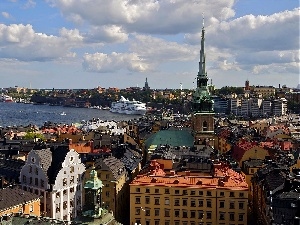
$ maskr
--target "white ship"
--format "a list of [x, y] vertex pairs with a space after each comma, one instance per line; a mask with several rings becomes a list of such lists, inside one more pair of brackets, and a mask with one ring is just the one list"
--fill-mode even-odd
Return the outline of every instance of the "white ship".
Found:
[[121, 96], [121, 98], [120, 100], [116, 102], [112, 102], [110, 110], [110, 112], [117, 113], [126, 114], [145, 115], [146, 111], [147, 111], [146, 104], [139, 101], [134, 100], [134, 99], [131, 101]]

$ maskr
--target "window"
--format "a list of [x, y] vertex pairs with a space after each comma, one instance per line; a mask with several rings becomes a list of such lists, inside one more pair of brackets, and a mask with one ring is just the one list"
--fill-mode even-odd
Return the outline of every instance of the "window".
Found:
[[244, 220], [244, 214], [239, 214], [239, 219], [237, 220], [242, 221]]
[[234, 217], [234, 213], [230, 213], [229, 215], [229, 219], [230, 221], [234, 221], [235, 220]]
[[64, 201], [63, 204], [63, 209], [67, 209], [67, 201]]
[[44, 184], [44, 180], [42, 178], [40, 181], [42, 189], [45, 185]]
[[106, 179], [108, 180], [110, 176], [108, 175], [110, 174], [106, 174]]
[[29, 169], [29, 173], [32, 173], [32, 166], [30, 166]]
[[31, 178], [30, 176], [30, 182], [28, 183], [32, 184], [33, 180], [32, 176]]
[[239, 209], [244, 209], [244, 203], [243, 202], [239, 202]]
[[110, 195], [109, 191], [106, 191], [106, 197], [109, 197]]
[[164, 216], [166, 217], [170, 217], [170, 210], [169, 209], [165, 209], [165, 213]]
[[63, 190], [63, 195], [67, 195], [67, 190]]
[[175, 210], [175, 217], [179, 217], [180, 213], [179, 210]]
[[70, 173], [73, 173], [74, 171], [74, 166], [71, 166], [70, 169]]
[[159, 189], [155, 189], [155, 193], [159, 193]]
[[159, 220], [155, 220], [154, 224], [157, 225], [161, 224], [159, 223], [160, 221]]
[[202, 196], [203, 196], [203, 191], [199, 191], [199, 195]]
[[38, 186], [38, 178], [35, 178], [35, 185]]
[[220, 212], [219, 216], [219, 220], [225, 220], [225, 214], [226, 213]]
[[212, 195], [211, 191], [207, 191], [207, 196], [212, 196]]
[[225, 202], [221, 201], [220, 202], [220, 208], [224, 208], [225, 204]]
[[38, 168], [35, 168], [35, 174], [38, 175]]
[[228, 208], [233, 209], [235, 208], [234, 203], [235, 202], [230, 202], [230, 207]]
[[207, 212], [206, 215], [206, 219], [211, 219], [212, 217], [212, 213], [211, 212]]
[[135, 211], [135, 215], [140, 215], [140, 211], [141, 209], [140, 208], [136, 208]]
[[34, 210], [34, 206], [32, 205], [34, 204], [30, 205], [30, 212], [33, 212]]
[[136, 188], [136, 192], [140, 192], [140, 188]]
[[59, 198], [60, 196], [60, 192], [57, 192], [56, 194], [56, 198]]
[[159, 211], [159, 209], [155, 209], [154, 212], [155, 212], [155, 216], [159, 216], [160, 209]]
[[56, 204], [56, 213], [60, 212], [60, 204]]
[[73, 193], [74, 191], [74, 187], [71, 187], [70, 189], [70, 193]]
[[203, 219], [204, 215], [203, 211], [198, 211], [198, 219]]
[[169, 189], [165, 189], [165, 194], [169, 194], [170, 193]]
[[150, 197], [146, 196], [145, 198], [145, 202], [146, 204], [150, 204]]
[[190, 216], [191, 218], [195, 218], [196, 216], [196, 211], [191, 211], [191, 215]]
[[140, 204], [140, 197], [136, 197], [135, 199], [135, 203], [138, 204]]
[[74, 182], [74, 176], [71, 176], [70, 180], [70, 184], [73, 184]]
[[165, 205], [169, 205], [170, 204], [169, 199], [170, 198], [166, 198], [165, 201]]
[[183, 210], [183, 218], [187, 218], [188, 216], [188, 211], [187, 210]]
[[165, 221], [165, 224], [163, 225], [170, 225], [170, 221]]
[[191, 207], [196, 207], [196, 201], [197, 200], [193, 199], [191, 201]]
[[37, 189], [35, 189], [34, 192], [37, 196], [39, 194], [39, 190]]
[[22, 179], [23, 183], [26, 183], [27, 181], [27, 179], [25, 175], [23, 175]]
[[198, 203], [199, 207], [203, 207], [203, 200], [199, 200]]
[[195, 191], [191, 191], [190, 195], [191, 193], [191, 195], [195, 195]]
[[66, 186], [67, 184], [67, 178], [64, 178], [63, 181], [63, 186]]
[[175, 194], [179, 194], [180, 193], [179, 190], [175, 190]]
[[234, 197], [234, 192], [230, 192], [230, 197]]
[[179, 200], [180, 199], [175, 199], [175, 203], [174, 204], [175, 206], [179, 206], [180, 205]]
[[187, 190], [183, 190], [183, 195], [187, 195], [188, 194]]
[[243, 198], [244, 197], [244, 193], [242, 192], [240, 192], [239, 195], [240, 198]]
[[145, 192], [147, 193], [150, 193], [150, 189], [148, 188], [147, 187]]
[[225, 196], [224, 192], [220, 192], [220, 196], [223, 196], [221, 197]]
[[212, 207], [211, 202], [210, 200], [207, 200], [207, 204], [206, 204], [208, 208], [211, 208]]
[[150, 216], [150, 209], [146, 209], [145, 211], [145, 215], [148, 216]]
[[159, 202], [159, 198], [155, 198], [155, 205], [159, 205], [160, 203]]
[[203, 131], [207, 131], [208, 129], [207, 122], [205, 121], [204, 120], [203, 125], [202, 129], [203, 127]]
[[182, 206], [187, 206], [187, 199], [183, 199]]

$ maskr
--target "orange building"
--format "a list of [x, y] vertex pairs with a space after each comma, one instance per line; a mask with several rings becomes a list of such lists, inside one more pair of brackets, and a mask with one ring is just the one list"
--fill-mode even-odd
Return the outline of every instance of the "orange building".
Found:
[[164, 165], [154, 160], [150, 163], [148, 172], [137, 176], [130, 185], [130, 225], [138, 224], [149, 225], [205, 225], [226, 225], [230, 224], [239, 225], [243, 225], [247, 224], [248, 186], [242, 175], [234, 171], [222, 163], [214, 164], [211, 173], [193, 173], [189, 171], [179, 174], [172, 170], [168, 176], [164, 170]]
[[0, 189], [0, 216], [12, 214], [17, 213], [32, 215], [36, 216], [40, 216], [40, 199], [38, 195], [16, 188], [6, 188], [4, 189]]

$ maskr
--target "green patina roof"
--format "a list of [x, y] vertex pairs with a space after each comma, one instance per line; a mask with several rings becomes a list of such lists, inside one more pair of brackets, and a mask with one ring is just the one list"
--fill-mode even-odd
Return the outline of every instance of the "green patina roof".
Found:
[[150, 136], [145, 142], [146, 150], [147, 148], [148, 150], [151, 145], [158, 145], [156, 146], [162, 145], [181, 146], [185, 146], [192, 147], [194, 144], [194, 139], [190, 131], [186, 130], [161, 130], [156, 133]]
[[83, 186], [85, 187], [83, 188], [96, 190], [103, 187], [103, 185], [102, 181], [98, 178], [97, 173], [97, 172], [94, 167], [93, 168], [90, 173], [90, 179], [86, 181], [85, 185]]

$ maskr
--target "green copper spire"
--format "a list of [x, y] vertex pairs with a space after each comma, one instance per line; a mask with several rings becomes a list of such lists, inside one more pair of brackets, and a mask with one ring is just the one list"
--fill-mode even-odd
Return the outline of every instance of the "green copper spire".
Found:
[[103, 187], [103, 185], [102, 181], [98, 178], [97, 174], [97, 170], [96, 172], [95, 167], [93, 167], [90, 173], [90, 179], [86, 181], [85, 186], [84, 184], [84, 188], [89, 189], [98, 190], [98, 189]]
[[200, 59], [199, 64], [199, 69], [197, 77], [197, 87], [193, 94], [193, 111], [201, 113], [202, 112], [213, 112], [213, 101], [210, 94], [207, 83], [208, 83], [208, 80], [205, 63], [205, 37], [204, 20], [204, 16], [203, 18], [203, 23], [201, 41]]

